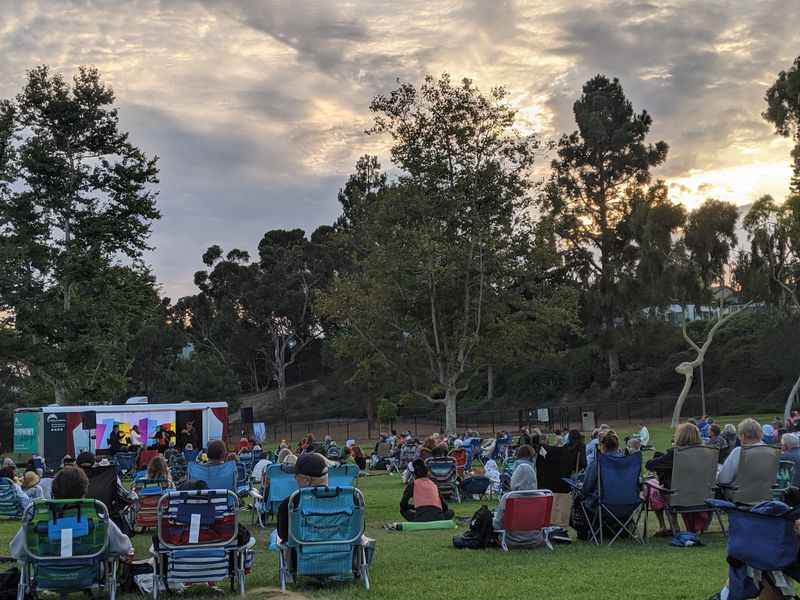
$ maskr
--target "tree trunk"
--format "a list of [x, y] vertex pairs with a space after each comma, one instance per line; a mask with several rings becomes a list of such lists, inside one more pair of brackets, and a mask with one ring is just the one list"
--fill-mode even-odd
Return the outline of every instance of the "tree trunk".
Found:
[[487, 399], [489, 403], [493, 402], [494, 398], [494, 375], [493, 366], [489, 365], [487, 368]]
[[609, 376], [610, 389], [616, 389], [620, 370], [619, 354], [616, 349], [613, 348], [608, 350], [607, 358], [608, 356]]
[[456, 435], [457, 431], [456, 422], [456, 408], [457, 390], [451, 387], [446, 390], [445, 401], [445, 407], [446, 411], [445, 418], [445, 433], [448, 435]]
[[683, 374], [685, 378], [685, 382], [675, 406], [673, 414], [671, 426], [673, 429], [677, 427], [680, 419], [680, 414], [686, 398], [692, 386], [694, 374], [694, 368], [686, 369], [685, 367], [683, 370], [678, 372]]
[[60, 405], [66, 405], [65, 398], [66, 394], [64, 386], [61, 381], [53, 381], [54, 396], [54, 400], [55, 404]]
[[790, 392], [786, 402], [784, 413], [784, 423], [788, 422], [791, 415], [791, 409], [794, 402], [796, 398], [797, 394], [800, 389], [800, 377], [795, 381], [795, 382], [793, 387]]
[[377, 409], [377, 399], [370, 396], [367, 401], [366, 410], [367, 408], [367, 414], [368, 426], [370, 430], [377, 430], [378, 426], [376, 417]]

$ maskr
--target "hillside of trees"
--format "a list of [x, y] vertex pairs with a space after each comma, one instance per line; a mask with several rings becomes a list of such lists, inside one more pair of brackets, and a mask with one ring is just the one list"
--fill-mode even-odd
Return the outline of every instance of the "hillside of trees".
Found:
[[[651, 174], [669, 159], [669, 147], [649, 134], [654, 117], [630, 103], [619, 80], [598, 74], [576, 91], [573, 130], [554, 140], [519, 131], [506, 89], [479, 90], [470, 80], [427, 77], [418, 85], [404, 83], [370, 103], [375, 125], [366, 133], [388, 145], [390, 166], [371, 156], [360, 157], [338, 194], [341, 216], [313, 231], [269, 229], [260, 240], [242, 240], [241, 247], [257, 246], [257, 254], [213, 244], [197, 260], [194, 295], [177, 299], [161, 297], [153, 274], [141, 258], [157, 211], [158, 159], [131, 144], [119, 126], [114, 94], [95, 69], [82, 68], [71, 82], [43, 66], [32, 70], [18, 97], [0, 103], [0, 401], [4, 410], [47, 403], [111, 402], [146, 394], [152, 401], [227, 400], [235, 411], [242, 397], [262, 399], [256, 410], [268, 420], [374, 416], [381, 399], [412, 415], [442, 410], [451, 430], [460, 408], [495, 409], [573, 402], [677, 398], [684, 380], [674, 367], [695, 357], [678, 323], [667, 318], [672, 306], [711, 307], [710, 318], [686, 323], [686, 335], [701, 344], [716, 317], [736, 304], [753, 303], [719, 329], [702, 367], [706, 394], [733, 410], [782, 406], [800, 371], [800, 58], [765, 91], [764, 117], [780, 135], [794, 138], [794, 174], [787, 199], [741, 198], [750, 205], [741, 222], [748, 243], [739, 243], [740, 216], [735, 206], [709, 197], [690, 210], [670, 199], [668, 185]], [[716, 293], [730, 287], [733, 297], [721, 302]], [[533, 170], [548, 159], [544, 181]]]

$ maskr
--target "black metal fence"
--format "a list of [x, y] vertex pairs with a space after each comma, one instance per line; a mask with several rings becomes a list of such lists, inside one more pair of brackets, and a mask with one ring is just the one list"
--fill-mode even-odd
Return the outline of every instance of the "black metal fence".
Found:
[[[671, 396], [623, 401], [613, 401], [531, 406], [525, 409], [481, 410], [459, 409], [457, 417], [458, 432], [472, 430], [486, 436], [505, 430], [515, 432], [524, 426], [540, 428], [544, 430], [584, 429], [584, 413], [593, 413], [595, 424], [607, 423], [615, 427], [636, 426], [641, 422], [652, 423], [670, 420], [677, 397]], [[381, 432], [396, 431], [409, 431], [417, 437], [424, 437], [436, 432], [444, 431], [445, 423], [443, 410], [435, 408], [425, 414], [400, 415], [393, 423], [375, 424], [363, 418], [302, 420], [292, 419], [285, 422], [267, 423], [267, 443], [276, 443], [282, 440], [297, 441], [309, 432], [320, 438], [328, 434], [336, 441], [351, 439], [362, 441], [376, 440]], [[716, 393], [706, 397], [705, 413], [715, 416], [730, 414], [781, 414], [783, 407], [774, 402], [753, 401], [749, 402], [731, 402], [722, 394]], [[683, 419], [703, 413], [700, 395], [689, 395], [682, 410]]]

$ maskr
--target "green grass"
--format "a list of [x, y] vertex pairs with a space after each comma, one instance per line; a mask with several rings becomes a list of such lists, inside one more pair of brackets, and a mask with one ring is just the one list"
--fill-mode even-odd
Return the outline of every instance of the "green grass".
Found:
[[[635, 598], [639, 600], [695, 600], [707, 598], [723, 585], [726, 578], [725, 541], [715, 526], [712, 532], [704, 536], [704, 548], [680, 549], [669, 546], [669, 539], [649, 538], [644, 547], [629, 541], [620, 541], [610, 548], [577, 542], [569, 546], [557, 546], [553, 552], [546, 549], [519, 550], [503, 553], [496, 549], [478, 550], [455, 550], [450, 539], [464, 530], [391, 533], [382, 530], [383, 522], [399, 520], [399, 500], [403, 487], [399, 477], [380, 474], [358, 480], [367, 503], [367, 534], [377, 540], [377, 551], [371, 570], [372, 591], [366, 592], [359, 584], [334, 584], [324, 587], [306, 581], [290, 588], [304, 595], [329, 598], [370, 598], [377, 600], [525, 599], [538, 598], [555, 600]], [[252, 529], [258, 540], [256, 563], [246, 585], [253, 591], [278, 585], [278, 555], [266, 550], [267, 530]], [[666, 448], [671, 436], [669, 427], [663, 425], [650, 428], [653, 441], [658, 450]], [[134, 539], [138, 558], [145, 558], [150, 544], [149, 536], [137, 535]], [[18, 528], [17, 523], [0, 523], [0, 543], [6, 544]], [[475, 501], [453, 506], [458, 516], [469, 516], [480, 506]], [[203, 595], [203, 590], [198, 588], [185, 594], [194, 597]], [[648, 529], [655, 532], [656, 524], [652, 514]], [[244, 522], [249, 526], [250, 514], [244, 512]], [[631, 432], [621, 428], [620, 436]], [[731, 418], [724, 421], [736, 423], [738, 419]], [[267, 592], [248, 594], [257, 597]]]

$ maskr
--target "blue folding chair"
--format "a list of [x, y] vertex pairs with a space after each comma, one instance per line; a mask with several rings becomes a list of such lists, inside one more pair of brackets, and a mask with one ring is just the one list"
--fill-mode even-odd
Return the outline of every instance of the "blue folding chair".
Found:
[[309, 487], [293, 492], [289, 502], [288, 539], [279, 542], [279, 575], [281, 590], [285, 591], [287, 580], [295, 581], [298, 576], [314, 577], [319, 579], [342, 578], [361, 578], [366, 589], [369, 590], [369, 563], [367, 549], [363, 541], [365, 504], [363, 496], [358, 489], [351, 487]]
[[264, 499], [262, 505], [260, 513], [262, 518], [265, 519], [270, 515], [276, 515], [278, 506], [283, 500], [287, 498], [294, 492], [298, 490], [298, 486], [294, 476], [294, 467], [290, 465], [271, 465], [265, 469], [263, 482], [262, 495]]
[[606, 529], [614, 533], [609, 543], [609, 547], [624, 533], [639, 543], [645, 543], [638, 531], [638, 525], [644, 504], [640, 494], [641, 490], [642, 453], [635, 453], [627, 456], [617, 456], [606, 454], [598, 454], [597, 485], [598, 494], [597, 505], [594, 510], [587, 509], [584, 497], [573, 481], [564, 479], [576, 491], [582, 511], [588, 525], [592, 539], [595, 544], [603, 544]]
[[341, 465], [329, 468], [328, 475], [328, 486], [332, 488], [339, 487], [356, 487], [356, 483], [359, 471], [357, 465], [347, 464], [349, 465]]
[[119, 452], [114, 455], [114, 461], [116, 465], [118, 475], [122, 478], [130, 477], [135, 467], [136, 461], [138, 454], [137, 452]]
[[23, 513], [22, 505], [17, 495], [15, 484], [8, 478], [2, 477], [0, 480], [0, 517], [15, 519], [19, 519]]
[[190, 463], [196, 462], [200, 452], [199, 450], [187, 450], [185, 449], [181, 452], [186, 460], [187, 464]]
[[237, 463], [230, 461], [219, 464], [213, 464], [189, 463], [187, 466], [188, 479], [195, 480], [205, 481], [209, 490], [228, 490], [234, 493], [237, 493]]
[[236, 492], [240, 497], [248, 494], [250, 490], [249, 474], [246, 465], [240, 462], [236, 462], [236, 469], [237, 479], [236, 488]]
[[[728, 530], [727, 553], [729, 568], [729, 598], [737, 600], [749, 598], [757, 598], [762, 591], [765, 579], [776, 585], [773, 575], [779, 571], [795, 579], [800, 575], [797, 571], [797, 558], [800, 551], [800, 542], [794, 530], [794, 523], [800, 516], [800, 508], [792, 508], [780, 501], [766, 501], [750, 507], [723, 500], [708, 499], [706, 503], [715, 510], [725, 511], [728, 515], [729, 526]], [[762, 577], [754, 577], [754, 570], [760, 572]]]

